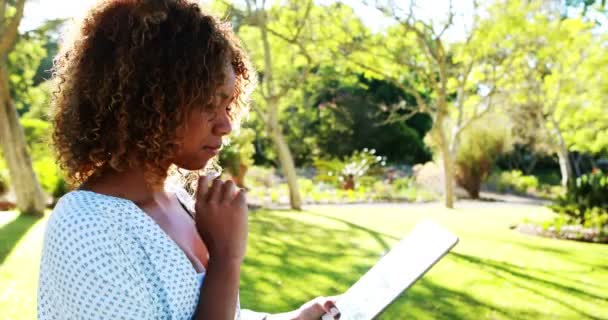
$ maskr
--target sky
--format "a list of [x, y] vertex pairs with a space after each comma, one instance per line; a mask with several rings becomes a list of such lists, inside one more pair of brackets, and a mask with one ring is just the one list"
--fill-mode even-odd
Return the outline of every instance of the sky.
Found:
[[[33, 29], [39, 26], [43, 22], [50, 19], [76, 17], [81, 15], [97, 0], [29, 0], [26, 4], [24, 12], [24, 17], [20, 26], [20, 31], [25, 31]], [[375, 9], [364, 5], [361, 0], [342, 0], [346, 3], [353, 7], [356, 13], [360, 16], [364, 23], [374, 31], [377, 31], [391, 24], [380, 12]], [[447, 0], [429, 0], [425, 1], [417, 1], [418, 8], [417, 12], [426, 17], [438, 22], [445, 21], [446, 16], [449, 6]], [[459, 38], [464, 32], [463, 26], [467, 20], [465, 17], [472, 11], [471, 1], [453, 0], [455, 10], [457, 14], [453, 28], [445, 35], [449, 38]], [[325, 4], [335, 0], [314, 0], [318, 3]], [[408, 3], [408, 0], [404, 0], [403, 3]]]

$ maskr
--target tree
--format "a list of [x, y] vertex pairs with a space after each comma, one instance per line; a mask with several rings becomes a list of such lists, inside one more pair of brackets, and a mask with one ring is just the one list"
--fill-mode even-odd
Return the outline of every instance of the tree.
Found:
[[10, 177], [17, 199], [17, 207], [22, 213], [34, 215], [42, 215], [45, 208], [45, 199], [32, 167], [30, 158], [27, 152], [23, 131], [19, 123], [18, 115], [10, 95], [9, 74], [7, 66], [7, 59], [9, 54], [14, 47], [17, 39], [18, 26], [23, 15], [25, 0], [14, 0], [14, 7], [9, 1], [0, 0], [0, 144], [9, 169]]
[[[259, 87], [255, 94], [254, 114], [265, 124], [267, 134], [274, 143], [280, 164], [287, 181], [290, 193], [290, 204], [293, 209], [301, 209], [301, 197], [299, 191], [294, 161], [280, 124], [280, 113], [285, 107], [285, 97], [302, 86], [306, 79], [313, 76], [314, 68], [324, 60], [331, 61], [331, 48], [335, 46], [339, 39], [349, 36], [340, 28], [332, 28], [327, 24], [348, 22], [351, 29], [356, 32], [364, 32], [363, 26], [352, 19], [344, 19], [344, 16], [354, 16], [351, 9], [340, 4], [329, 7], [316, 6], [312, 0], [302, 1], [288, 1], [268, 8], [265, 1], [246, 0], [244, 9], [222, 1], [219, 10], [226, 11], [232, 18], [238, 34], [249, 50], [254, 64], [259, 69]], [[335, 31], [342, 32], [337, 35]]]
[[445, 206], [453, 209], [454, 201], [454, 162], [458, 149], [462, 132], [480, 118], [494, 109], [497, 100], [501, 98], [498, 88], [501, 76], [509, 69], [496, 67], [498, 60], [506, 60], [503, 65], [508, 65], [509, 57], [500, 54], [498, 42], [490, 42], [484, 35], [485, 30], [477, 27], [480, 21], [475, 4], [475, 13], [470, 28], [465, 31], [465, 39], [457, 42], [448, 40], [445, 32], [454, 26], [453, 21], [455, 13], [451, 5], [444, 22], [440, 23], [423, 18], [416, 9], [416, 2], [412, 0], [407, 8], [394, 1], [379, 1], [374, 1], [374, 7], [384, 13], [393, 23], [385, 30], [371, 37], [363, 45], [348, 47], [343, 51], [350, 53], [350, 61], [367, 74], [390, 81], [415, 97], [415, 105], [411, 106], [405, 101], [394, 106], [396, 111], [408, 108], [412, 111], [398, 116], [395, 121], [402, 120], [421, 112], [430, 115], [433, 121], [433, 126], [430, 132], [430, 139], [438, 152], [442, 163], [445, 177]]
[[[430, 119], [425, 114], [419, 114], [405, 121], [386, 121], [391, 114], [388, 110], [388, 106], [403, 100], [413, 100], [413, 97], [391, 83], [380, 79], [371, 79], [349, 72], [336, 73], [334, 66], [322, 66], [322, 78], [310, 84], [305, 93], [302, 104], [307, 107], [303, 110], [298, 110], [284, 120], [289, 126], [299, 128], [288, 136], [292, 141], [298, 141], [304, 137], [314, 139], [314, 151], [307, 154], [311, 159], [315, 157], [328, 158], [336, 157], [341, 158], [351, 155], [354, 151], [366, 148], [375, 150], [380, 154], [387, 157], [389, 163], [406, 163], [411, 164], [429, 161], [431, 154], [422, 141], [432, 124]], [[303, 123], [301, 130], [297, 123]]]
[[495, 37], [510, 40], [503, 45], [514, 58], [509, 67], [513, 70], [503, 80], [503, 89], [509, 93], [506, 103], [509, 112], [523, 132], [533, 132], [558, 156], [563, 187], [568, 187], [568, 182], [573, 176], [573, 167], [570, 155], [572, 151], [596, 154], [608, 147], [608, 114], [604, 103], [608, 97], [608, 83], [604, 76], [608, 70], [608, 58], [605, 53], [605, 44], [608, 39], [605, 35], [593, 35], [594, 24], [577, 17], [570, 18], [561, 16], [558, 11], [546, 8], [537, 3], [525, 4], [513, 0], [497, 4], [489, 13], [495, 25], [502, 23], [503, 17], [511, 17], [520, 22], [515, 28], [496, 29]]

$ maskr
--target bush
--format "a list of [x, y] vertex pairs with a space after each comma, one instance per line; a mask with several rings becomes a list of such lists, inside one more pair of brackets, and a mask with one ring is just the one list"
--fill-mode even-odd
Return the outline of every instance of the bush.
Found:
[[49, 157], [54, 156], [49, 142], [50, 132], [50, 123], [37, 119], [21, 118], [20, 122], [23, 128], [27, 146], [29, 154], [33, 162]]
[[513, 171], [499, 172], [494, 172], [487, 180], [488, 186], [499, 192], [510, 192], [520, 194], [525, 194], [529, 192], [537, 190], [539, 187], [539, 180], [534, 176], [529, 176], [525, 175], [519, 170], [511, 170]]
[[414, 184], [413, 178], [409, 177], [404, 177], [400, 178], [394, 179], [392, 183], [395, 189], [399, 191], [407, 190], [411, 188], [413, 188], [413, 182]]
[[[352, 179], [353, 184], [356, 180], [358, 182], [351, 187], [356, 188], [360, 183], [358, 180], [364, 177], [368, 177], [382, 174], [382, 169], [386, 164], [386, 157], [376, 155], [376, 150], [364, 148], [362, 151], [356, 151], [350, 156], [343, 160], [335, 159], [315, 159], [314, 164], [318, 175], [314, 178], [318, 181], [331, 184], [337, 187], [341, 187], [346, 186], [348, 180]], [[373, 181], [369, 179], [363, 181], [366, 187], [373, 185]]]
[[56, 183], [51, 193], [52, 197], [56, 200], [58, 199], [70, 191], [71, 189], [68, 184], [65, 180], [63, 176], [59, 176], [59, 179], [56, 180]]
[[70, 191], [70, 189], [65, 179], [61, 170], [56, 163], [51, 157], [46, 157], [33, 162], [33, 168], [36, 174], [42, 188], [47, 194], [51, 195], [54, 199], [58, 199], [66, 193]]
[[581, 176], [571, 181], [569, 185], [566, 193], [558, 198], [555, 204], [550, 206], [554, 211], [567, 217], [569, 222], [576, 224], [580, 224], [587, 227], [601, 227], [608, 226], [608, 175], [599, 171]]
[[486, 179], [492, 168], [497, 158], [508, 149], [508, 140], [507, 131], [503, 129], [499, 129], [485, 125], [475, 125], [462, 132], [462, 141], [455, 160], [455, 180], [458, 185], [465, 189], [471, 198], [478, 199], [482, 181]]
[[238, 186], [245, 187], [245, 176], [249, 167], [253, 165], [253, 156], [255, 152], [253, 141], [255, 137], [255, 133], [252, 129], [246, 128], [242, 128], [230, 137], [230, 143], [224, 147], [219, 157], [219, 163], [234, 178]]

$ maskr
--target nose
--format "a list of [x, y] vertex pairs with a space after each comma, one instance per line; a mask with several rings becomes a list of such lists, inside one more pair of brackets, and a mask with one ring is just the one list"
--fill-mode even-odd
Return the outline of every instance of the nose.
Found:
[[217, 136], [224, 136], [230, 134], [232, 131], [232, 122], [227, 112], [218, 112], [218, 116], [214, 119], [212, 130], [213, 134]]

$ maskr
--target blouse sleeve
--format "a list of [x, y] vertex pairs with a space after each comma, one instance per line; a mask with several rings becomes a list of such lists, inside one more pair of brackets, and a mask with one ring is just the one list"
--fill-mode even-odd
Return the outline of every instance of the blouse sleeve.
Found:
[[97, 215], [66, 214], [54, 212], [49, 220], [45, 234], [40, 269], [38, 293], [38, 319], [155, 319], [154, 306], [144, 288], [143, 284], [134, 277], [134, 271], [109, 228], [110, 223]]

